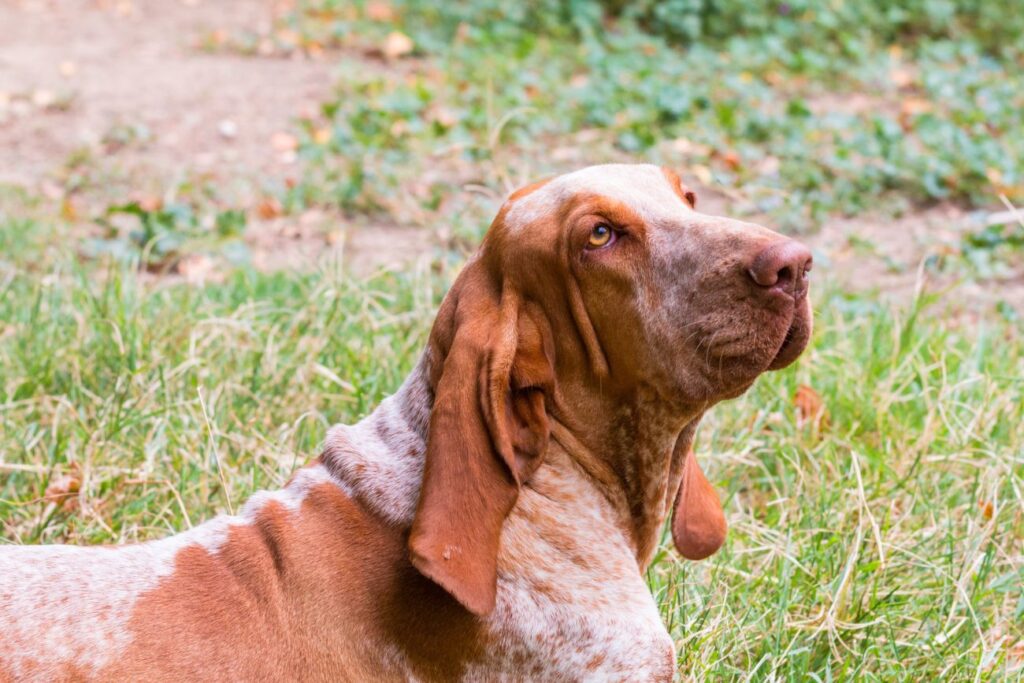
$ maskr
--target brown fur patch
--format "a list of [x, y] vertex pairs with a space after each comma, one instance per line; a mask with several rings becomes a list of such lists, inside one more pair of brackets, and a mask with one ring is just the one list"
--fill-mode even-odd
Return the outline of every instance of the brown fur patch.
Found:
[[678, 174], [674, 171], [666, 167], [662, 167], [662, 171], [668, 180], [669, 184], [672, 188], [692, 209], [696, 209], [697, 199], [696, 193], [688, 188], [682, 181]]
[[550, 182], [551, 178], [546, 178], [515, 190], [508, 198], [507, 202], [513, 202], [523, 198], [529, 195], [543, 187]]
[[[479, 649], [471, 642], [476, 636], [471, 619], [446, 593], [413, 570], [405, 557], [402, 535], [369, 515], [335, 485], [321, 484], [309, 492], [296, 513], [273, 501], [260, 511], [253, 524], [233, 527], [225, 544], [216, 554], [194, 545], [179, 552], [174, 573], [138, 600], [129, 627], [135, 635], [131, 647], [98, 677], [105, 680], [379, 680], [402, 677], [405, 665], [432, 678], [437, 674], [456, 675], [466, 658]], [[436, 662], [445, 662], [444, 671], [438, 671]]]

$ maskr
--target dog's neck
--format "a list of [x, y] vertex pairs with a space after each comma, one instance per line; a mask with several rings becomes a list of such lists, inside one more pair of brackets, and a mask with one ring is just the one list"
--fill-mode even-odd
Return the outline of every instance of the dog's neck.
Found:
[[383, 400], [373, 412], [353, 425], [337, 425], [328, 430], [321, 462], [351, 496], [378, 515], [399, 527], [406, 528], [412, 524], [421, 484], [433, 393], [429, 383], [428, 354], [424, 354], [396, 393]]
[[[580, 433], [553, 419], [550, 448], [564, 454], [566, 458], [549, 457], [544, 467], [572, 468], [576, 471], [563, 474], [583, 478], [596, 488], [609, 503], [633, 547], [639, 567], [646, 567], [656, 548], [663, 525], [671, 509], [682, 471], [681, 462], [690, 443], [699, 418], [692, 419], [681, 433], [672, 421], [641, 418], [658, 412], [654, 406], [637, 405], [630, 415], [607, 424], [608, 434]], [[429, 352], [423, 356], [395, 394], [383, 400], [372, 413], [353, 425], [337, 425], [329, 430], [321, 462], [351, 496], [378, 515], [404, 530], [412, 524], [420, 490], [433, 394], [429, 379]]]

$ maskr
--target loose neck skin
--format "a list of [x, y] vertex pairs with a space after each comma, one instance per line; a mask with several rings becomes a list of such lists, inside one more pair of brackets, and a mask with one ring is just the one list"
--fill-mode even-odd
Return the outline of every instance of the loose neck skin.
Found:
[[[640, 568], [645, 569], [653, 555], [680, 482], [682, 460], [689, 447], [701, 413], [682, 419], [652, 419], [664, 411], [655, 406], [657, 398], [639, 400], [627, 410], [620, 404], [613, 419], [593, 427], [568, 426], [577, 420], [552, 418], [550, 448], [559, 450], [568, 458], [552, 457], [543, 467], [564, 467], [571, 462], [574, 476], [581, 477], [607, 501], [620, 528], [628, 530], [627, 538]], [[347, 491], [369, 509], [403, 530], [411, 525], [419, 495], [433, 394], [429, 371], [430, 355], [427, 351], [395, 394], [384, 400], [370, 415], [354, 425], [338, 425], [329, 431], [321, 460]]]

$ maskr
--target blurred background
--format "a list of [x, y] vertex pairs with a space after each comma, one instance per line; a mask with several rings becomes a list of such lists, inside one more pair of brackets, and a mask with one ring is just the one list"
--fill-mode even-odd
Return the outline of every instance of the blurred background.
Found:
[[509, 191], [546, 175], [606, 161], [647, 161], [674, 167], [698, 193], [700, 210], [751, 219], [800, 238], [815, 249], [816, 338], [800, 363], [708, 416], [697, 438], [710, 478], [723, 493], [731, 530], [727, 547], [708, 564], [679, 565], [666, 547], [648, 577], [677, 643], [684, 678], [931, 680], [1016, 680], [1024, 666], [1024, 407], [1024, 322], [1024, 82], [1024, 7], [1012, 0], [801, 0], [755, 3], [732, 0], [579, 0], [418, 2], [410, 0], [6, 0], [0, 4], [0, 521], [5, 542], [124, 542], [157, 537], [237, 506], [255, 489], [278, 486], [315, 452], [328, 424], [358, 418], [395, 387], [419, 354], [438, 301]]

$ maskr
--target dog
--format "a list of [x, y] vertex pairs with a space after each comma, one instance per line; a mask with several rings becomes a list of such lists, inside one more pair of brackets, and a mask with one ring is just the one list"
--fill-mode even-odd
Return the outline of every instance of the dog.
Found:
[[0, 547], [0, 680], [287, 681], [610, 680], [671, 681], [675, 671], [674, 646], [643, 578], [670, 512], [673, 543], [684, 558], [704, 559], [723, 545], [727, 528], [721, 505], [690, 448], [699, 420], [711, 406], [745, 392], [761, 373], [790, 365], [808, 344], [813, 322], [807, 295], [812, 256], [806, 247], [761, 226], [697, 212], [695, 196], [671, 170], [649, 165], [600, 165], [549, 179], [515, 191], [503, 204], [477, 253], [464, 267], [441, 305], [425, 352], [402, 386], [359, 423], [330, 428], [320, 457], [294, 475], [281, 491], [256, 493], [237, 516], [222, 516], [163, 540], [118, 547]]

